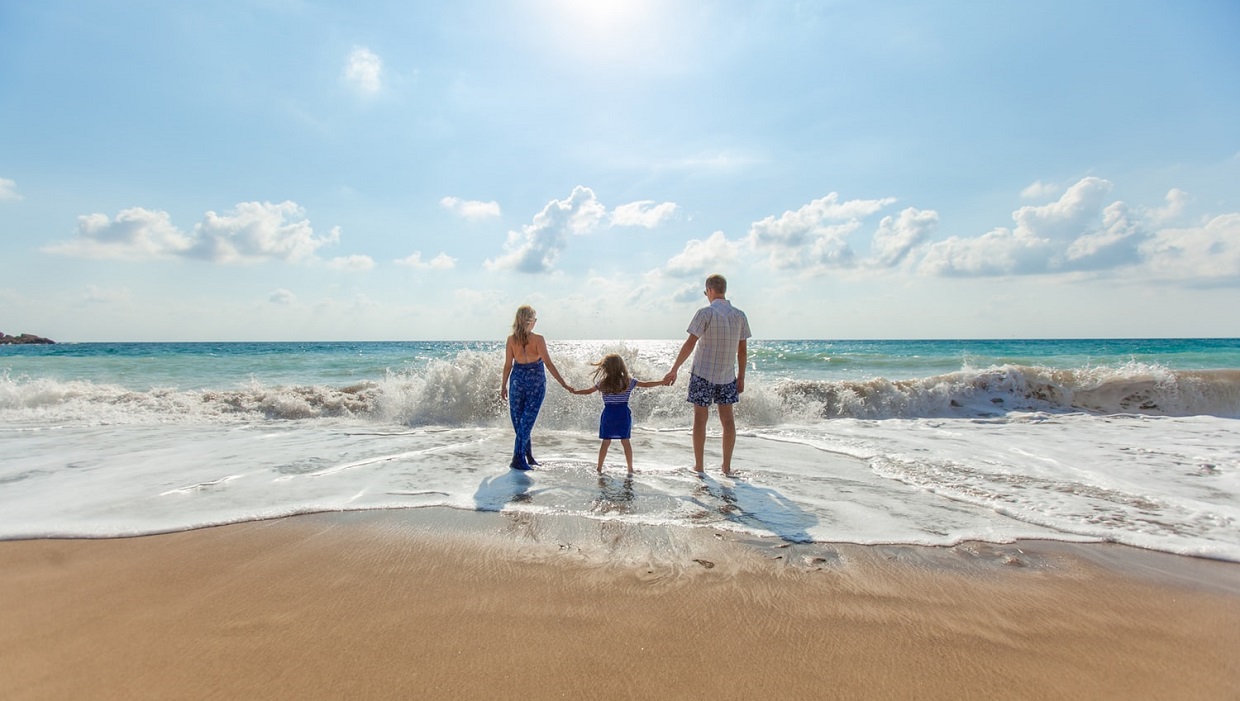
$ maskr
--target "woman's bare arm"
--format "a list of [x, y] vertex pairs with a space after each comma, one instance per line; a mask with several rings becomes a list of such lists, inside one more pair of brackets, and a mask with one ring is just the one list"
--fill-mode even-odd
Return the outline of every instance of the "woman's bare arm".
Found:
[[564, 381], [549, 354], [546, 343], [545, 338], [540, 335], [536, 335], [536, 344], [539, 356], [543, 361], [548, 371], [556, 381], [560, 383], [564, 388], [571, 391], [571, 387]]
[[501, 383], [501, 399], [506, 401], [508, 397], [508, 389], [509, 379], [514, 359], [513, 345], [515, 340], [510, 336], [506, 342], [505, 347], [505, 358]]

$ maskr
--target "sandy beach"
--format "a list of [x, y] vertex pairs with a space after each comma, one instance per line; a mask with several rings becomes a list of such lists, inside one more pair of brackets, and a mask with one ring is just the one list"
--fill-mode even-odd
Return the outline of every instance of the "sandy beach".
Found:
[[777, 540], [748, 540], [710, 529], [658, 529], [607, 522], [421, 509], [305, 516], [129, 539], [0, 541], [0, 672], [7, 699], [462, 698], [615, 698], [1224, 699], [1240, 697], [1240, 565], [1159, 554], [1118, 546], [1027, 543], [936, 548], [790, 545]]

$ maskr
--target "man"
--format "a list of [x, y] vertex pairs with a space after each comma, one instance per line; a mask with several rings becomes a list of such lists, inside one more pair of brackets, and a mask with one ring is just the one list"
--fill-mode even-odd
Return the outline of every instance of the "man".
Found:
[[706, 279], [704, 293], [710, 305], [697, 311], [687, 330], [689, 334], [664, 382], [668, 384], [674, 383], [679, 369], [692, 352], [694, 356], [687, 399], [694, 404], [693, 444], [696, 473], [704, 474], [704, 449], [710, 404], [716, 404], [722, 430], [722, 473], [731, 475], [731, 460], [736, 438], [733, 406], [743, 391], [747, 359], [747, 340], [751, 335], [746, 315], [726, 299], [726, 278], [715, 273]]

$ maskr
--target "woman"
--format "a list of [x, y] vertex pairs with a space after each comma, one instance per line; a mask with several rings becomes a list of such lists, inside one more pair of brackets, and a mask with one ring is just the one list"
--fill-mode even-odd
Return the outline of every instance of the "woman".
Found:
[[548, 354], [545, 339], [532, 331], [537, 319], [535, 311], [531, 306], [525, 305], [518, 308], [513, 324], [513, 333], [507, 338], [501, 390], [501, 397], [509, 402], [510, 414], [516, 435], [513, 457], [509, 467], [519, 470], [529, 470], [531, 465], [539, 465], [532, 455], [531, 433], [545, 395], [544, 365], [554, 378], [567, 390], [572, 391], [562, 378]]

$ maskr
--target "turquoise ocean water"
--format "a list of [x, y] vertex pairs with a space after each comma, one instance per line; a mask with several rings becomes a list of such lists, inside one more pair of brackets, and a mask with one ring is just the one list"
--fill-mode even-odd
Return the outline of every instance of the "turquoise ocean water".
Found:
[[[1100, 340], [750, 341], [747, 390], [736, 412], [741, 435], [736, 458], [741, 479], [692, 478], [684, 384], [638, 391], [634, 396], [636, 476], [594, 475], [598, 403], [551, 386], [534, 437], [544, 468], [524, 477], [506, 471], [512, 433], [499, 392], [503, 345], [497, 342], [115, 343], [0, 346], [0, 537], [109, 536], [161, 532], [306, 512], [426, 506], [571, 514], [604, 520], [721, 528], [795, 541], [942, 544], [1034, 538], [1120, 542], [1149, 549], [1240, 561], [1240, 339], [1104, 339]], [[625, 356], [635, 377], [657, 380], [671, 363], [681, 341], [551, 341], [550, 351], [570, 383], [586, 386], [592, 361], [613, 350]], [[717, 464], [717, 437], [707, 454]]]

